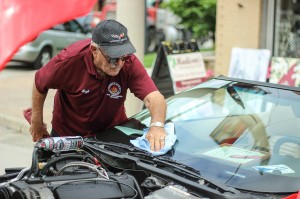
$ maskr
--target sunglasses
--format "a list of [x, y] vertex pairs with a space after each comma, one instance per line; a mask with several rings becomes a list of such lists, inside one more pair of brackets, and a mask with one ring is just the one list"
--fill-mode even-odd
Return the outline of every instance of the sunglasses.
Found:
[[115, 58], [111, 58], [104, 53], [101, 49], [100, 47], [99, 49], [100, 51], [104, 56], [107, 60], [109, 64], [111, 64], [115, 65], [119, 60], [123, 61], [127, 60], [125, 59], [131, 55], [122, 56], [124, 57]]

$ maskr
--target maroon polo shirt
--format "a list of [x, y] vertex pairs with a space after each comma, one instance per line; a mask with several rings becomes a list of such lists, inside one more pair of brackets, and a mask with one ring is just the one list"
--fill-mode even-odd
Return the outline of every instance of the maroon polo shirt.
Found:
[[57, 89], [54, 101], [54, 106], [52, 122], [53, 129], [61, 136], [70, 136], [79, 135], [83, 136], [102, 131], [107, 128], [115, 125], [127, 119], [125, 111], [124, 102], [126, 98], [127, 88], [137, 97], [142, 100], [150, 93], [157, 90], [157, 88], [152, 80], [148, 75], [144, 67], [135, 55], [128, 57], [118, 75], [114, 77], [103, 77], [96, 72], [92, 60], [92, 55], [89, 48], [91, 39], [86, 39], [73, 44], [63, 50], [46, 65], [36, 72], [35, 79], [35, 84], [38, 91], [45, 94], [50, 89]]

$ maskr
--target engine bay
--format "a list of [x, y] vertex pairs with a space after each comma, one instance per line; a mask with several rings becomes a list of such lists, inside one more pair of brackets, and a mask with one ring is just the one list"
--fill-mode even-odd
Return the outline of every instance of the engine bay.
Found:
[[0, 176], [0, 199], [13, 199], [46, 198], [65, 199], [69, 198], [78, 199], [85, 198], [89, 199], [104, 198], [144, 198], [148, 199], [155, 198], [204, 198], [170, 179], [173, 173], [166, 173], [165, 176], [170, 176], [170, 178], [161, 176], [154, 171], [139, 168], [134, 157], [131, 160], [119, 154], [117, 158], [112, 150], [106, 150], [102, 145], [98, 145], [97, 142], [76, 137], [70, 138], [47, 138], [37, 142], [34, 148], [32, 158], [32, 164], [30, 168], [9, 168], [5, 169], [5, 175]]

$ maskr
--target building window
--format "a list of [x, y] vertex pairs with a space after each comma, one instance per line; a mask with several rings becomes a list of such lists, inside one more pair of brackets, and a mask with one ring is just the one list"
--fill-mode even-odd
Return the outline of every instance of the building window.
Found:
[[276, 0], [275, 22], [274, 43], [274, 50], [273, 55], [279, 57], [283, 57], [300, 58], [300, 0]]

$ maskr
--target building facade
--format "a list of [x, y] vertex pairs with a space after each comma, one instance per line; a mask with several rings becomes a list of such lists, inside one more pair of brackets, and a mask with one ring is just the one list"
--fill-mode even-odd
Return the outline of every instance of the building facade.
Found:
[[268, 49], [271, 51], [271, 56], [280, 57], [287, 57], [296, 58], [300, 57], [300, 23], [299, 19], [300, 9], [300, 0], [218, 0], [217, 5], [216, 42], [215, 67], [214, 66], [215, 75], [228, 75], [231, 53], [232, 48], [237, 47], [243, 48]]

